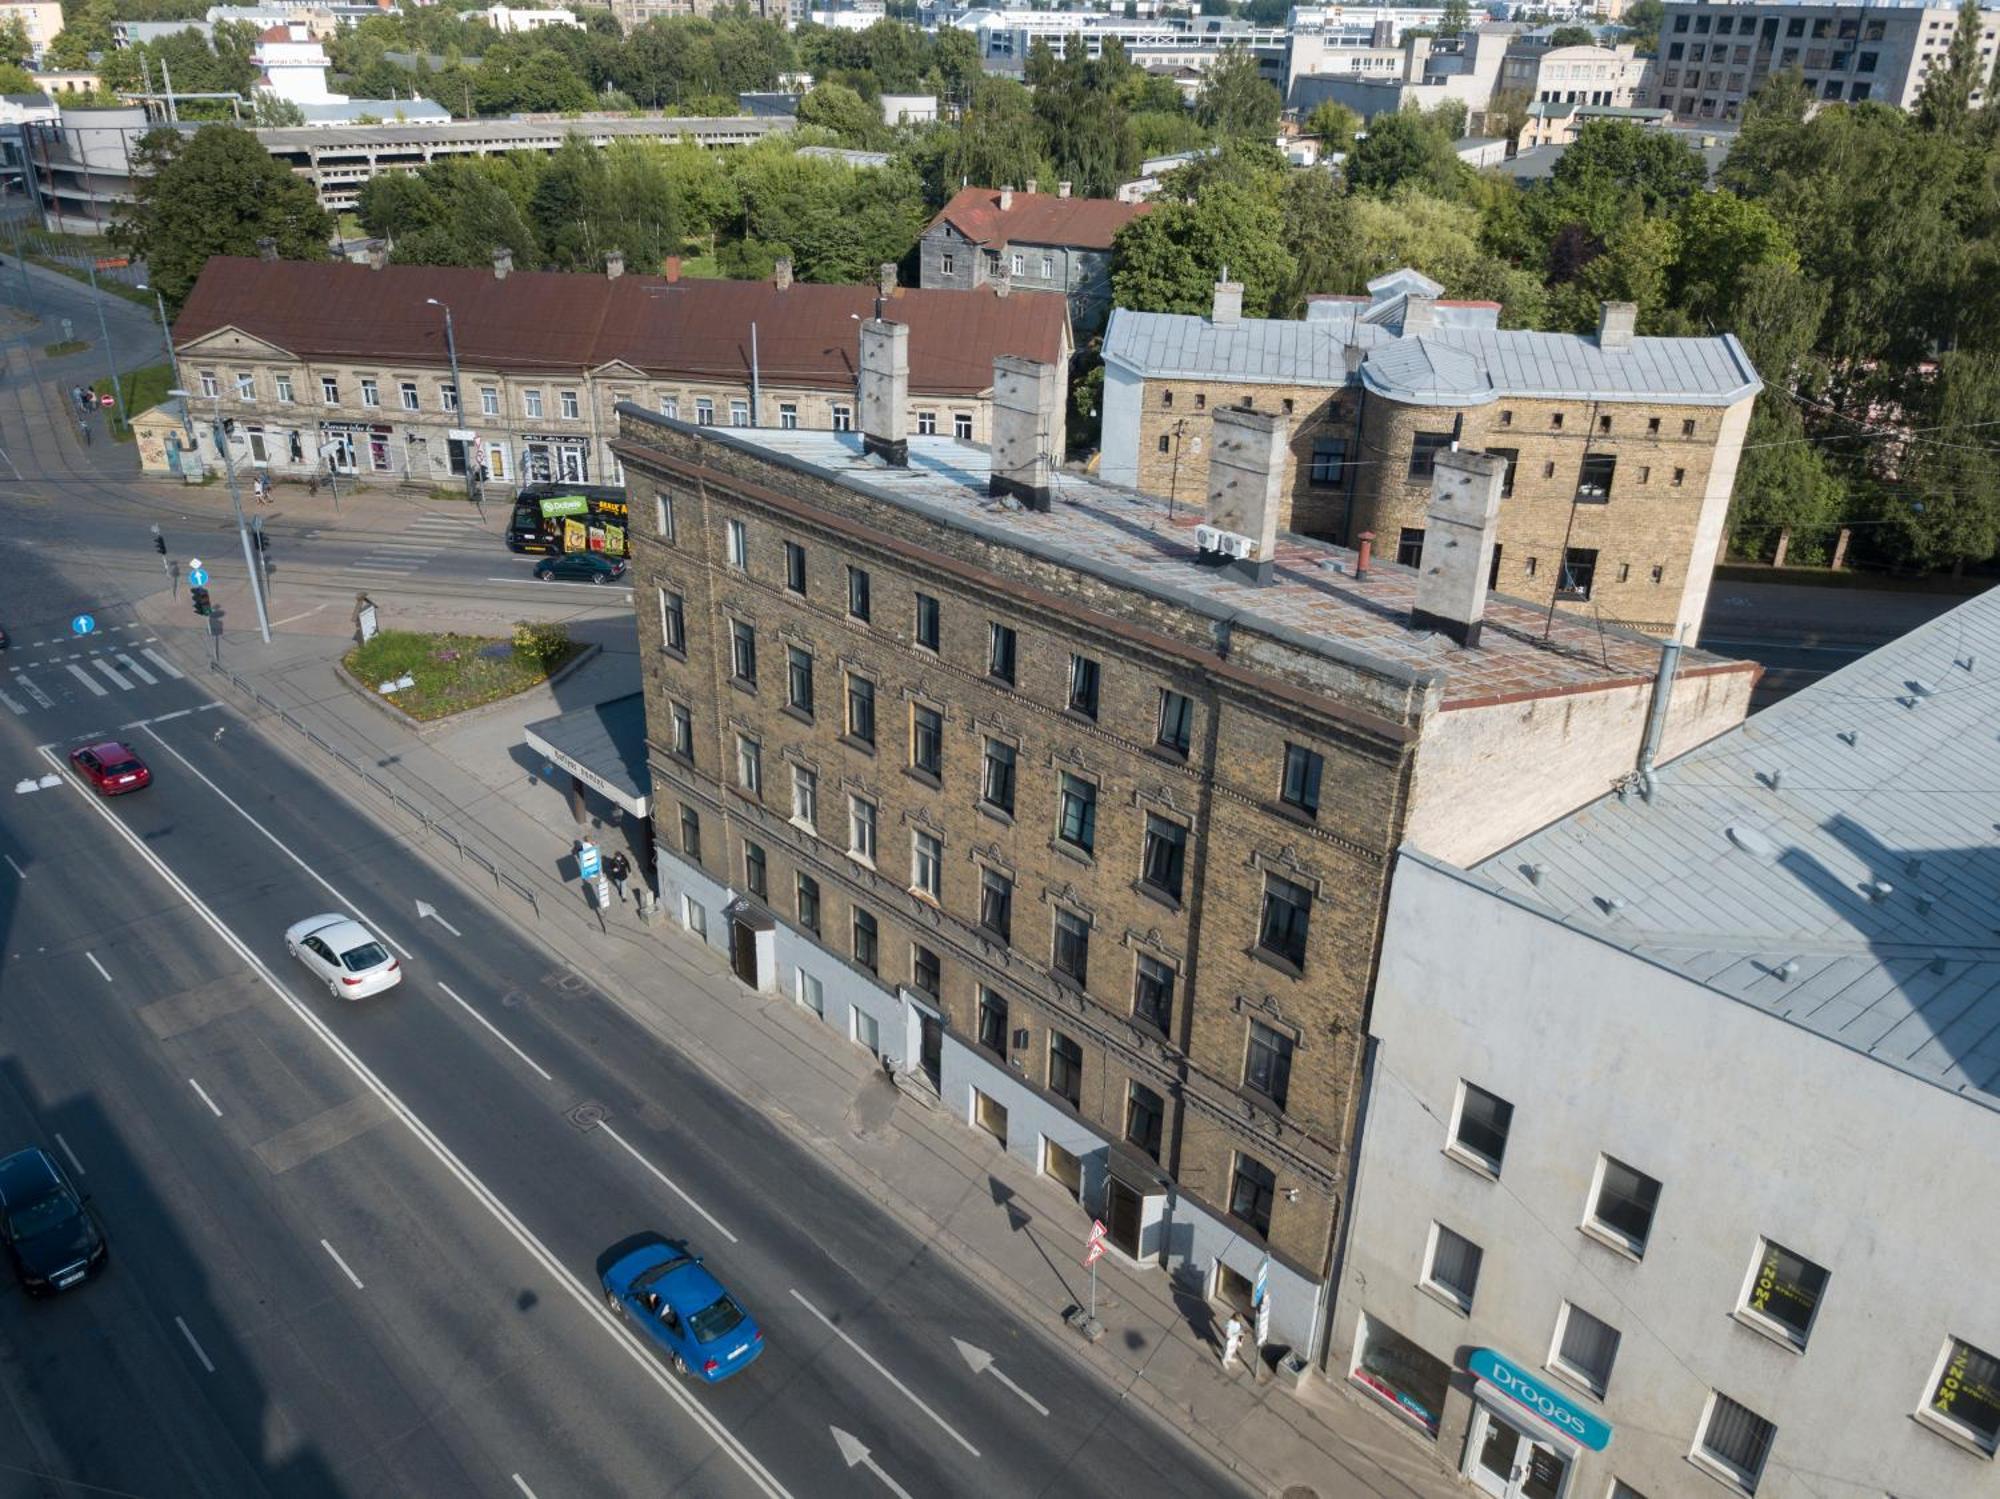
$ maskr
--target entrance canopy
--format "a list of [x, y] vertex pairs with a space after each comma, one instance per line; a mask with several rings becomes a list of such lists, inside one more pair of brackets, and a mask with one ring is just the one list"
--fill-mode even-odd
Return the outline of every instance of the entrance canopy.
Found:
[[650, 773], [646, 762], [644, 694], [635, 693], [526, 725], [523, 736], [528, 747], [637, 817], [647, 817], [650, 807]]

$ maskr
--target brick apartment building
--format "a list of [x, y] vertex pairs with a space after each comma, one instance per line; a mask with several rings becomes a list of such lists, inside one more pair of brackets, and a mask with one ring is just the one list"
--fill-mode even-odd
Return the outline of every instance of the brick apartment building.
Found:
[[970, 289], [1005, 282], [1020, 290], [1059, 291], [1069, 298], [1073, 323], [1080, 330], [1095, 331], [1109, 310], [1111, 248], [1116, 232], [1148, 209], [1151, 205], [1072, 197], [1069, 183], [1061, 183], [1055, 195], [1039, 193], [1032, 178], [1023, 192], [1010, 188], [963, 188], [939, 212], [921, 238], [919, 284], [924, 287]]
[[1597, 336], [1500, 330], [1497, 303], [1441, 301], [1438, 283], [1404, 269], [1371, 281], [1367, 297], [1316, 297], [1303, 320], [1244, 319], [1239, 285], [1218, 285], [1211, 317], [1115, 310], [1105, 336], [1101, 475], [1178, 501], [1204, 492], [1213, 420], [1224, 409], [1272, 410], [1291, 419], [1280, 527], [1353, 544], [1370, 532], [1379, 551], [1413, 565], [1422, 552], [1434, 456], [1455, 445], [1497, 453], [1508, 463], [1490, 587], [1518, 598], [1559, 605], [1657, 634], [1699, 628], [1759, 377], [1734, 335], [1706, 338], [1634, 337], [1631, 305], [1607, 303]]
[[[999, 360], [991, 450], [909, 432], [905, 390], [915, 330], [874, 319], [863, 326], [860, 432], [708, 429], [627, 404], [617, 444], [629, 490], [657, 876], [668, 911], [725, 953], [747, 985], [788, 996], [828, 1022], [829, 1045], [864, 1045], [959, 1119], [1058, 1181], [1108, 1224], [1115, 1252], [1168, 1269], [1197, 1293], [1240, 1304], [1269, 1251], [1275, 1340], [1319, 1356], [1354, 1125], [1366, 1010], [1391, 855], [1406, 837], [1468, 859], [1493, 850], [1635, 772], [1662, 652], [1643, 637], [1484, 595], [1502, 461], [1465, 451], [1438, 457], [1432, 565], [1423, 573], [1277, 532], [1287, 420], [1274, 412], [1218, 412], [1206, 501], [1180, 505], [1057, 470], [1065, 401], [1058, 367]], [[1688, 653], [1664, 714], [1664, 754], [1701, 741], [1743, 717], [1756, 668]]]
[[[888, 266], [876, 286], [798, 284], [785, 261], [770, 281], [680, 280], [624, 274], [615, 255], [608, 275], [514, 272], [503, 253], [492, 270], [221, 257], [208, 261], [173, 330], [184, 387], [220, 398], [221, 413], [235, 422], [236, 461], [283, 476], [333, 469], [361, 478], [448, 484], [472, 461], [499, 487], [539, 480], [618, 483], [614, 407], [631, 400], [699, 424], [840, 429], [853, 426], [857, 404], [854, 328], [883, 308], [925, 332], [907, 388], [913, 430], [981, 442], [988, 433], [993, 360], [1004, 353], [1063, 363], [1071, 348], [1065, 303], [1049, 294], [898, 288]], [[140, 430], [148, 467], [164, 470], [179, 414], [162, 407]], [[451, 309], [465, 412], [455, 410], [443, 306]]]

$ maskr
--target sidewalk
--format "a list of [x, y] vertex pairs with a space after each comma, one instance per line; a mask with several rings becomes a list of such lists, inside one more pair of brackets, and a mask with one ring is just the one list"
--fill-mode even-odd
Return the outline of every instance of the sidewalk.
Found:
[[[1100, 1262], [1096, 1308], [1106, 1336], [1091, 1346], [1063, 1325], [1062, 1314], [1089, 1294], [1081, 1254], [1090, 1219], [1055, 1183], [1024, 1170], [983, 1135], [896, 1087], [872, 1058], [785, 997], [751, 992], [732, 977], [721, 954], [684, 932], [667, 913], [649, 929], [628, 905], [613, 905], [604, 927], [559, 870], [580, 832], [561, 789], [546, 782], [520, 735], [526, 722], [635, 690], [640, 677], [628, 624], [605, 620], [577, 631], [604, 649], [554, 691], [544, 688], [450, 726], [414, 732], [340, 684], [331, 665], [346, 640], [281, 632], [270, 647], [238, 646], [224, 656], [236, 680], [207, 671], [205, 642], [165, 613], [155, 622], [209, 689], [392, 826], [478, 897], [518, 910], [532, 897], [540, 939], [622, 1007], [810, 1147], [888, 1213], [953, 1260], [1048, 1338], [1266, 1494], [1292, 1499], [1377, 1495], [1416, 1499], [1465, 1491], [1411, 1435], [1313, 1374], [1296, 1394], [1268, 1373], [1219, 1368], [1211, 1311], [1166, 1276], [1108, 1256]], [[449, 837], [473, 852], [455, 857]]]

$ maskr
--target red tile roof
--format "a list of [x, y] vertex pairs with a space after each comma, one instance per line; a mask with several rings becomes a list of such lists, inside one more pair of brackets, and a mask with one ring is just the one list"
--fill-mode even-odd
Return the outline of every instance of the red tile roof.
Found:
[[999, 190], [987, 188], [966, 188], [957, 193], [934, 218], [931, 229], [947, 222], [978, 246], [998, 246], [1008, 243], [1068, 246], [1108, 250], [1117, 231], [1136, 217], [1149, 211], [1152, 205], [1014, 191], [1009, 209], [1001, 211]]
[[[581, 371], [623, 361], [650, 375], [748, 381], [751, 327], [757, 328], [759, 373], [766, 386], [847, 387], [857, 378], [858, 320], [874, 315], [874, 287], [796, 283], [781, 291], [773, 283], [537, 272], [514, 272], [503, 280], [486, 268], [385, 266], [218, 257], [208, 261], [173, 329], [177, 348], [229, 326], [306, 359], [441, 364], [445, 359], [442, 316], [425, 304], [430, 297], [451, 306], [459, 358], [467, 366], [522, 372]], [[1067, 306], [1060, 293], [896, 289], [885, 315], [910, 326], [910, 384], [913, 392], [963, 396], [991, 388], [993, 358], [1006, 353], [1060, 364], [1067, 352]]]

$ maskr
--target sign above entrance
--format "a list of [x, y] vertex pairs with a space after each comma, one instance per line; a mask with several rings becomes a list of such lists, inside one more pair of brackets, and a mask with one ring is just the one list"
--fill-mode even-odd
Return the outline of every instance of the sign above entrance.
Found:
[[1471, 1373], [1534, 1415], [1548, 1427], [1594, 1451], [1602, 1451], [1611, 1440], [1612, 1428], [1605, 1420], [1580, 1407], [1490, 1349], [1475, 1349], [1467, 1362]]
[[588, 500], [582, 495], [546, 496], [539, 501], [540, 512], [545, 517], [579, 516], [587, 513], [589, 508]]

